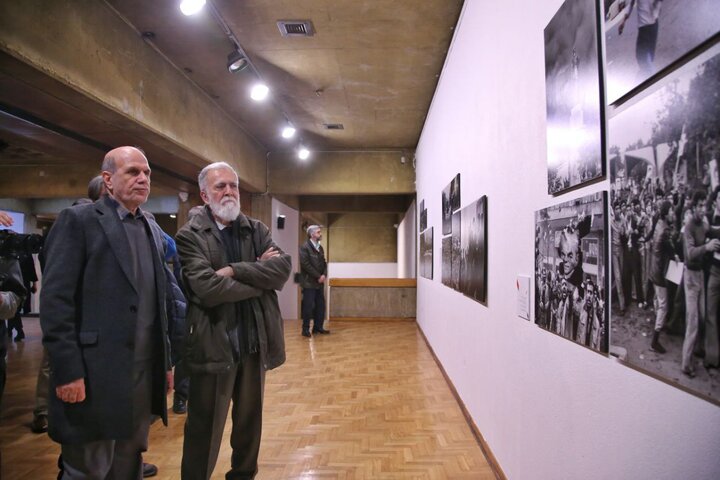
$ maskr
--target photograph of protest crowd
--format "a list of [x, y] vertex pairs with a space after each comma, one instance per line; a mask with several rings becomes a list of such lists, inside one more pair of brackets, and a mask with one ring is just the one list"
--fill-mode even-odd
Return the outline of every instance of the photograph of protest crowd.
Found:
[[609, 147], [611, 194], [612, 317], [611, 352], [624, 361], [667, 381], [714, 400], [720, 401], [718, 314], [720, 307], [720, 181], [718, 174], [720, 150], [720, 43], [679, 69], [623, 108], [609, 120]]
[[720, 2], [716, 0], [604, 0], [607, 101], [610, 105], [634, 88], [720, 31]]
[[459, 291], [460, 287], [461, 257], [461, 251], [460, 247], [461, 241], [461, 211], [457, 211], [453, 213], [452, 220], [452, 233], [451, 237], [452, 257], [451, 259], [452, 263], [452, 269], [450, 287]]
[[601, 138], [600, 77], [598, 49], [596, 1], [592, 0], [566, 0], [544, 30], [547, 126], [548, 193], [554, 194], [603, 176], [603, 150]]
[[487, 197], [482, 197], [461, 209], [460, 255], [459, 256], [460, 268], [459, 289], [464, 295], [482, 303], [486, 302], [487, 279]]
[[606, 291], [607, 265], [605, 252], [606, 238], [606, 192], [599, 192], [537, 211], [535, 215], [535, 323], [541, 327], [600, 353], [608, 353], [608, 327]]
[[451, 286], [452, 282], [452, 236], [447, 236], [442, 238], [441, 244], [442, 254], [441, 279], [443, 285]]

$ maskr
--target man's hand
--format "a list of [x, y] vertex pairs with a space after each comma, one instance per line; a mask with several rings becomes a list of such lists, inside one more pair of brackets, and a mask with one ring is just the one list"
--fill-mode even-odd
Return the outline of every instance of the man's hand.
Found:
[[1, 225], [5, 227], [9, 227], [13, 225], [13, 219], [6, 212], [0, 211], [0, 225]]
[[173, 371], [169, 369], [166, 373], [167, 386], [166, 395], [167, 395], [173, 390], [174, 386], [174, 378]]
[[318, 283], [323, 284], [324, 284], [325, 280], [326, 280], [326, 276], [325, 275], [321, 275], [318, 279]]
[[56, 396], [62, 401], [68, 403], [78, 403], [84, 401], [86, 397], [84, 378], [80, 378], [67, 384], [56, 387]]
[[262, 255], [258, 260], [260, 261], [267, 260], [269, 259], [280, 255], [280, 252], [273, 247], [269, 247]]
[[215, 273], [220, 276], [228, 277], [232, 278], [234, 276], [234, 272], [232, 268], [233, 267], [227, 266], [216, 271]]
[[717, 252], [720, 248], [720, 240], [716, 239], [712, 239], [707, 243], [705, 245], [706, 250], [710, 252]]

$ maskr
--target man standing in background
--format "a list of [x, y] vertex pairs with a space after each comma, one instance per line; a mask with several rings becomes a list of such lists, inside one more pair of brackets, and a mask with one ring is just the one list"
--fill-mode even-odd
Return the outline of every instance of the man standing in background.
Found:
[[310, 319], [314, 320], [312, 333], [327, 334], [331, 333], [323, 328], [325, 313], [325, 302], [324, 291], [327, 273], [327, 266], [323, 248], [320, 244], [322, 237], [322, 228], [318, 225], [312, 225], [307, 228], [308, 240], [300, 247], [299, 254], [301, 269], [301, 276], [302, 298], [301, 310], [303, 322], [302, 329], [302, 336], [311, 337], [310, 328]]

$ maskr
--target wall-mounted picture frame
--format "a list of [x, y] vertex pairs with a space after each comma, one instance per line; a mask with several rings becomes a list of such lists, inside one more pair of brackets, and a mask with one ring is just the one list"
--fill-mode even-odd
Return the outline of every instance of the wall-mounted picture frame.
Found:
[[427, 229], [420, 234], [420, 256], [419, 260], [420, 266], [420, 273], [422, 277], [432, 280], [433, 278], [433, 227]]
[[442, 214], [442, 235], [449, 235], [452, 231], [452, 219], [451, 196], [451, 184], [449, 184], [443, 189], [442, 194], [441, 210]]
[[450, 287], [458, 291], [460, 290], [461, 255], [461, 212], [458, 210], [452, 214], [452, 233], [451, 237], [452, 255], [452, 262]]
[[566, 0], [544, 30], [546, 91], [548, 190], [549, 194], [557, 194], [604, 176], [601, 105], [600, 64], [597, 31], [597, 9], [595, 0]]
[[460, 175], [459, 172], [453, 179], [450, 184], [450, 199], [451, 211], [454, 212], [460, 209], [461, 203]]
[[715, 0], [604, 0], [604, 21], [607, 103], [612, 104], [641, 84], [659, 73], [692, 50], [710, 39], [720, 31], [720, 4]]
[[441, 243], [442, 241], [442, 259], [441, 274], [442, 284], [447, 286], [451, 286], [452, 282], [452, 236], [447, 236], [442, 238]]
[[464, 207], [460, 211], [461, 216], [460, 249], [460, 267], [459, 290], [466, 296], [481, 303], [485, 303], [487, 295], [487, 196], [482, 196], [481, 198]]
[[626, 364], [671, 384], [716, 403], [720, 403], [720, 376], [714, 374], [720, 366], [720, 341], [717, 330], [720, 307], [720, 256], [713, 253], [720, 245], [720, 204], [718, 166], [720, 159], [720, 65], [720, 47], [718, 43], [691, 60], [623, 105], [609, 121], [608, 138], [611, 189], [612, 267], [611, 352]]
[[606, 252], [607, 228], [607, 192], [599, 192], [538, 210], [535, 214], [535, 323], [542, 328], [603, 354], [608, 352], [607, 277], [607, 256]]
[[425, 208], [424, 204], [424, 200], [421, 200], [419, 210], [419, 232], [422, 232], [427, 229], [427, 211]]

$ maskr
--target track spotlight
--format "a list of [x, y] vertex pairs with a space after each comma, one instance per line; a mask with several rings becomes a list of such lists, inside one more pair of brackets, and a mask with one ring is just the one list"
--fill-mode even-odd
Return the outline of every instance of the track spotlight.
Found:
[[269, 92], [269, 88], [265, 84], [259, 83], [252, 87], [251, 94], [251, 98], [256, 101], [262, 101], [267, 97]]
[[308, 159], [310, 155], [310, 151], [305, 147], [301, 145], [299, 149], [298, 150], [298, 157], [300, 160], [304, 160]]
[[248, 66], [248, 62], [246, 57], [238, 50], [235, 50], [229, 54], [227, 58], [227, 67], [230, 73], [234, 73], [238, 72], [244, 69]]
[[292, 138], [296, 132], [296, 130], [292, 125], [288, 124], [283, 129], [281, 134], [283, 138], [288, 139]]
[[183, 14], [187, 16], [193, 15], [199, 12], [204, 6], [207, 0], [182, 0], [180, 3], [180, 9]]

